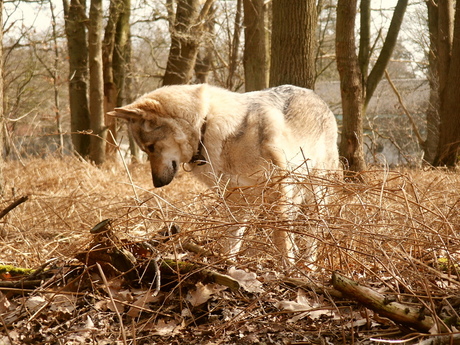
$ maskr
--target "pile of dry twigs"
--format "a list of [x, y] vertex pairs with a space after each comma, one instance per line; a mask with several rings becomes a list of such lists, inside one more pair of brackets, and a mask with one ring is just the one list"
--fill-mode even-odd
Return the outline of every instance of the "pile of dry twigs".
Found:
[[[328, 185], [331, 196], [325, 208], [317, 212], [317, 204], [305, 205], [294, 222], [278, 217], [272, 207], [262, 203], [240, 206], [246, 217], [240, 218], [224, 198], [200, 184], [185, 172], [165, 188], [155, 189], [151, 186], [149, 166], [135, 163], [127, 169], [116, 162], [97, 167], [73, 157], [10, 161], [4, 170], [6, 185], [0, 208], [0, 238], [0, 344], [75, 344], [86, 343], [109, 344], [219, 344], [320, 344], [420, 343], [424, 344], [458, 342], [459, 272], [460, 177], [458, 173], [436, 169], [414, 170], [376, 168], [363, 173], [361, 182], [305, 179], [303, 183]], [[294, 231], [298, 246], [298, 259], [291, 265], [284, 264], [270, 240], [271, 231], [280, 227]], [[246, 227], [242, 249], [238, 256], [223, 255], [230, 227]], [[313, 266], [308, 249], [314, 239], [317, 244], [317, 254]]]

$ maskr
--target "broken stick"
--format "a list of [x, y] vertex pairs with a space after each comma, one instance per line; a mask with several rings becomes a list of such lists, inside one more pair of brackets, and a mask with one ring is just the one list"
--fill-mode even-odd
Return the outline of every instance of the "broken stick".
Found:
[[334, 272], [332, 276], [332, 281], [334, 288], [340, 291], [348, 297], [362, 304], [366, 307], [376, 312], [380, 315], [386, 317], [399, 324], [405, 325], [422, 332], [428, 332], [435, 324], [432, 317], [424, 314], [424, 307], [422, 306], [419, 308], [409, 306], [398, 302], [390, 301], [383, 295], [367, 287], [361, 286], [354, 281], [336, 272]]
[[20, 205], [22, 203], [28, 200], [28, 196], [24, 196], [16, 200], [0, 212], [0, 219], [4, 217], [7, 214], [16, 207]]

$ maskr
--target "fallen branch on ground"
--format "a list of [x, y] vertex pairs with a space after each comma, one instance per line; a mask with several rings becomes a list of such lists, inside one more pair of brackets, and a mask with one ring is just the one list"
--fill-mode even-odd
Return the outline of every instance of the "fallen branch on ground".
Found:
[[418, 308], [409, 306], [398, 302], [392, 301], [389, 302], [386, 296], [367, 287], [361, 286], [354, 281], [336, 272], [334, 272], [332, 276], [333, 287], [340, 291], [346, 296], [362, 304], [366, 307], [376, 312], [380, 315], [388, 318], [395, 322], [417, 330], [421, 332], [427, 332], [436, 324], [433, 318], [424, 314], [425, 308], [422, 306]]

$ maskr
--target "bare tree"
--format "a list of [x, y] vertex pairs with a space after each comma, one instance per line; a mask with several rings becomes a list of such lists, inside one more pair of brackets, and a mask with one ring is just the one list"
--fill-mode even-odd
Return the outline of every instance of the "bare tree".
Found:
[[234, 83], [234, 76], [238, 65], [239, 59], [240, 38], [242, 29], [242, 0], [237, 0], [236, 5], [236, 9], [234, 25], [234, 29], [231, 43], [229, 48], [230, 50], [229, 55], [230, 59], [229, 64], [229, 68], [226, 85], [227, 89], [233, 89]]
[[366, 168], [364, 157], [362, 120], [366, 112], [367, 106], [388, 65], [391, 56], [395, 47], [403, 18], [407, 7], [408, 0], [399, 0], [394, 11], [388, 32], [372, 70], [368, 73], [372, 50], [370, 42], [370, 31], [371, 19], [370, 0], [362, 0], [360, 4], [360, 37], [359, 56], [355, 52], [354, 27], [354, 19], [357, 13], [357, 1], [343, 1], [339, 0], [337, 6], [336, 45], [337, 67], [340, 75], [343, 116], [343, 123], [341, 139], [339, 148], [341, 156], [346, 159], [351, 171], [359, 172]]
[[131, 0], [118, 0], [120, 3], [120, 11], [117, 22], [115, 36], [115, 44], [113, 54], [113, 64], [114, 80], [118, 91], [117, 100], [117, 106], [121, 106], [125, 104], [125, 86], [126, 76], [129, 64], [130, 50], [131, 49], [130, 42], [130, 27], [131, 5]]
[[362, 123], [363, 109], [363, 92], [362, 75], [356, 51], [354, 18], [356, 17], [357, 9], [357, 0], [338, 0], [337, 7], [336, 38], [336, 52], [337, 66], [340, 77], [343, 117], [341, 140], [339, 148], [340, 153], [346, 160], [348, 165], [348, 169], [356, 172], [365, 170], [366, 164], [364, 159], [363, 140], [363, 127]]
[[438, 46], [439, 36], [438, 5], [433, 1], [426, 1], [428, 13], [428, 26], [430, 42], [429, 43], [428, 60], [429, 64], [428, 71], [428, 79], [430, 86], [430, 90], [429, 103], [426, 118], [426, 127], [427, 135], [423, 146], [424, 154], [424, 159], [431, 164], [433, 163], [436, 156], [439, 139], [439, 88], [438, 61]]
[[316, 0], [297, 1], [287, 0], [273, 0], [272, 7], [272, 25], [271, 48], [270, 75], [270, 85], [273, 86], [284, 84], [290, 84], [313, 89], [315, 81], [316, 27], [317, 21]]
[[0, 60], [0, 196], [4, 195], [4, 181], [3, 176], [4, 154], [3, 156], [4, 150], [4, 131], [5, 123], [4, 119], [3, 102], [3, 42], [3, 0], [0, 0]]
[[[110, 0], [109, 15], [105, 29], [102, 47], [103, 74], [104, 82], [104, 112], [106, 113], [113, 110], [117, 105], [117, 95], [118, 91], [114, 80], [113, 63], [113, 58], [115, 46], [115, 40], [116, 28], [121, 6], [121, 0]], [[109, 156], [115, 151], [115, 141], [117, 133], [117, 122], [115, 118], [106, 116], [105, 121], [108, 129], [107, 136], [107, 144], [106, 149]]]
[[438, 68], [440, 100], [440, 138], [436, 157], [434, 163], [436, 165], [445, 165], [451, 167], [455, 167], [460, 159], [460, 84], [460, 9], [457, 2], [454, 17], [453, 14], [453, 0], [438, 1], [438, 21], [439, 25], [438, 40]]
[[[117, 106], [122, 106], [124, 101], [126, 70], [128, 65], [127, 56], [130, 55], [126, 52], [129, 48], [130, 16], [130, 0], [113, 0], [110, 2], [109, 15], [105, 30], [103, 44], [103, 60], [104, 82], [104, 108], [106, 113], [112, 110]], [[115, 144], [117, 137], [117, 119], [112, 117], [106, 117], [105, 121], [108, 129], [107, 138], [107, 153], [112, 154], [115, 150]]]
[[[366, 108], [370, 101], [378, 84], [381, 80], [387, 67], [396, 45], [402, 22], [407, 8], [408, 0], [398, 0], [397, 4], [395, 8], [387, 35], [376, 61], [368, 76], [367, 74], [368, 66], [363, 65], [369, 63], [369, 55], [361, 54], [362, 60], [360, 60], [360, 65], [363, 77], [365, 88], [364, 106]], [[370, 0], [363, 0], [361, 3], [361, 34], [365, 33], [364, 36], [367, 36], [370, 31], [370, 16], [366, 15], [371, 11], [364, 7], [370, 7]], [[360, 54], [364, 50], [370, 51], [369, 38], [366, 37], [360, 41]]]
[[163, 85], [180, 84], [186, 84], [191, 81], [202, 36], [205, 19], [209, 12], [215, 0], [206, 0], [200, 11], [201, 0], [178, 0], [175, 15], [173, 9], [172, 2], [169, 0], [168, 7], [171, 37], [171, 45], [166, 70], [163, 81]]
[[198, 52], [196, 61], [195, 66], [195, 78], [198, 83], [208, 83], [209, 75], [213, 65], [214, 50], [215, 24], [214, 22], [215, 18], [215, 4], [211, 8], [207, 17], [206, 23], [204, 26], [204, 36], [203, 43], [200, 48]]
[[55, 13], [53, 4], [50, 0], [50, 10], [52, 18], [52, 35], [54, 55], [53, 70], [47, 69], [50, 74], [53, 81], [53, 85], [54, 101], [55, 108], [56, 126], [59, 138], [59, 148], [62, 155], [64, 151], [64, 137], [62, 127], [62, 116], [60, 110], [59, 83], [59, 62], [61, 58], [59, 51], [58, 39], [57, 28], [57, 19]]
[[92, 133], [89, 159], [96, 164], [102, 164], [105, 160], [106, 131], [104, 117], [104, 83], [102, 57], [102, 25], [103, 13], [102, 0], [91, 0], [89, 15], [88, 44], [89, 60], [90, 88], [90, 101], [89, 105], [90, 109], [90, 121]]
[[244, 47], [244, 54], [243, 59], [245, 78], [245, 92], [259, 90], [268, 87], [268, 76], [267, 41], [268, 36], [265, 27], [265, 16], [266, 6], [263, 0], [243, 0], [244, 10], [244, 32], [245, 36]]
[[90, 129], [90, 119], [88, 103], [88, 83], [89, 79], [88, 68], [88, 54], [85, 23], [87, 19], [85, 15], [85, 0], [63, 0], [64, 13], [65, 19], [65, 26], [69, 59], [69, 96], [71, 119], [72, 142], [74, 147], [74, 150], [84, 157], [88, 156], [89, 152], [90, 142], [89, 136], [79, 133]]

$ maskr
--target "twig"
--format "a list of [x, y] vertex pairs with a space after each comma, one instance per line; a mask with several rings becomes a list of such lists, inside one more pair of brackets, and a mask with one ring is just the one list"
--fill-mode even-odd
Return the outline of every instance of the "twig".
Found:
[[112, 303], [120, 323], [120, 327], [121, 333], [122, 334], [123, 344], [127, 345], [127, 341], [125, 329], [124, 330], [123, 320], [119, 312], [112, 294], [105, 275], [99, 263], [95, 263], [98, 269], [102, 279], [106, 287], [107, 292]]
[[12, 210], [21, 204], [28, 200], [28, 196], [23, 196], [12, 203], [7, 207], [0, 212], [0, 219], [1, 219]]
[[410, 122], [418, 141], [419, 145], [423, 148], [425, 142], [421, 136], [421, 135], [414, 119], [406, 107], [403, 101], [402, 97], [394, 84], [391, 79], [387, 70], [385, 70], [385, 75], [392, 89], [397, 97], [400, 104], [404, 112], [408, 118]]

